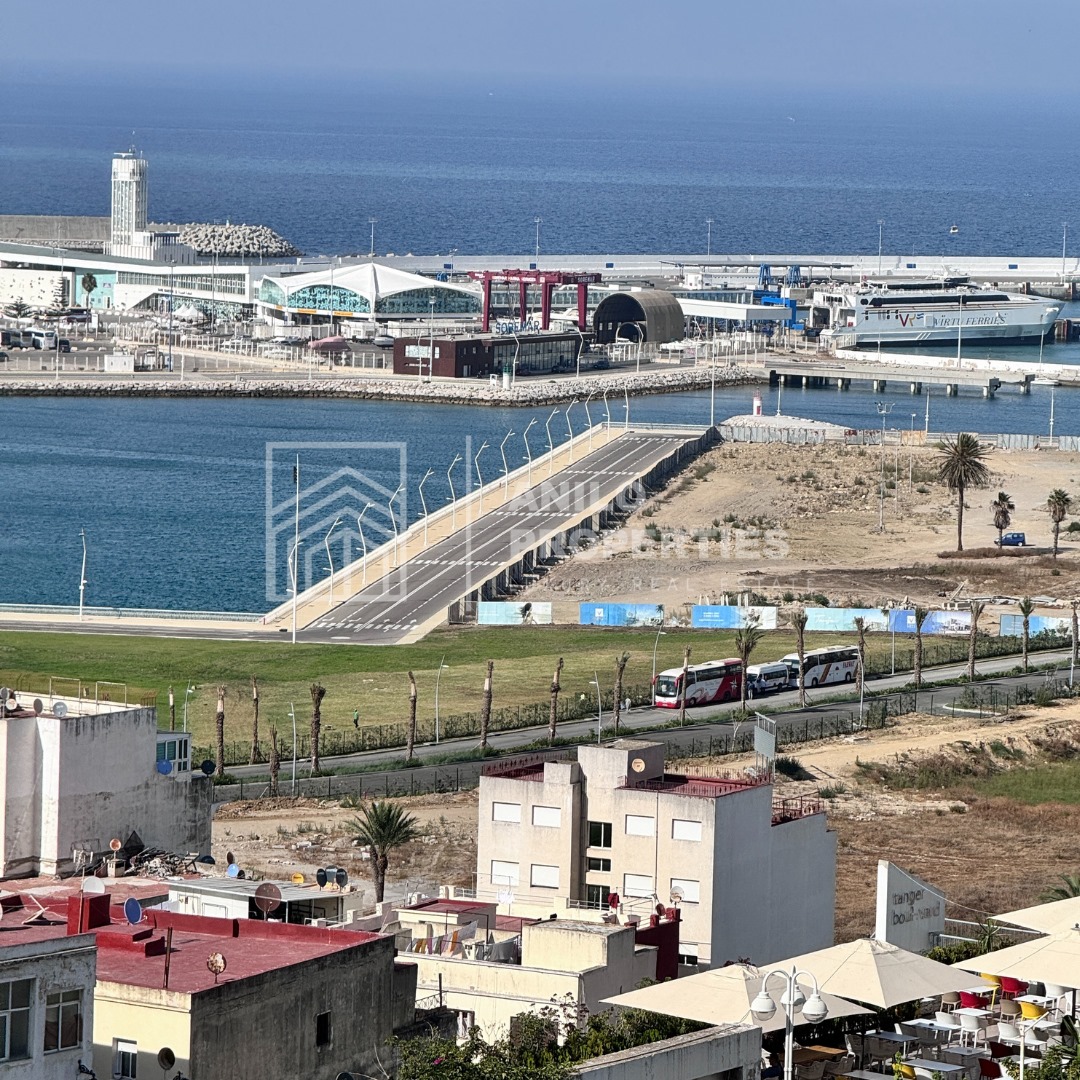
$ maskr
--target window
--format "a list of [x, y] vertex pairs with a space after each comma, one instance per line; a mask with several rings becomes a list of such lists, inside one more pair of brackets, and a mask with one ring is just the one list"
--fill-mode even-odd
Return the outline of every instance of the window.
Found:
[[559, 867], [551, 865], [532, 864], [531, 868], [530, 883], [533, 887], [552, 888], [558, 889], [559, 885]]
[[534, 806], [532, 810], [532, 822], [534, 826], [557, 828], [561, 827], [561, 809], [558, 807], [540, 806]]
[[114, 1040], [114, 1060], [113, 1077], [122, 1080], [134, 1080], [137, 1076], [137, 1043], [124, 1040]]
[[520, 823], [521, 819], [521, 807], [519, 803], [493, 802], [492, 807], [492, 817], [494, 821], [514, 823]]
[[624, 885], [623, 892], [626, 897], [643, 898], [651, 898], [654, 894], [653, 878], [649, 875], [627, 874], [624, 877]]
[[684, 819], [673, 819], [672, 826], [672, 840], [700, 841], [702, 836], [702, 822]]
[[0, 983], [0, 1061], [15, 1060], [29, 1057], [29, 1040], [32, 979], [26, 979]]
[[697, 966], [699, 962], [699, 950], [697, 943], [679, 942], [678, 964], [685, 965]]
[[316, 1015], [316, 1047], [322, 1047], [330, 1046], [332, 1041], [332, 1013], [328, 1011]]
[[595, 858], [589, 857], [586, 862], [587, 871], [594, 872], [610, 872], [611, 868], [611, 860], [607, 858]]
[[491, 884], [515, 886], [519, 885], [519, 864], [515, 862], [492, 860], [491, 865]]
[[586, 906], [592, 908], [600, 908], [606, 905], [607, 898], [610, 894], [610, 888], [606, 885], [602, 885], [590, 884], [586, 886]]
[[671, 890], [673, 894], [677, 890], [681, 893], [683, 902], [690, 903], [698, 903], [700, 899], [699, 881], [690, 879], [671, 878]]
[[82, 1041], [82, 990], [75, 989], [48, 994], [46, 1000], [46, 1010], [44, 1048], [46, 1053], [80, 1046]]
[[608, 848], [612, 848], [612, 827], [611, 823], [597, 822], [589, 821], [589, 847]]
[[171, 761], [176, 772], [184, 772], [189, 771], [189, 760], [190, 756], [189, 749], [190, 741], [186, 738], [159, 739], [157, 746], [157, 761]]
[[636, 836], [651, 837], [654, 835], [655, 819], [650, 816], [626, 815], [625, 822], [626, 835]]

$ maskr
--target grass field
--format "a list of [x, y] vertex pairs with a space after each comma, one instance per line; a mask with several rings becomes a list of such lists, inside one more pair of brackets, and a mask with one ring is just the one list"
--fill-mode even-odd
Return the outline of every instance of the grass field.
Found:
[[1024, 767], [1010, 770], [978, 782], [973, 788], [980, 794], [991, 797], [1002, 797], [1029, 805], [1048, 803], [1080, 804], [1080, 762], [1063, 762], [1028, 768]]
[[[168, 687], [174, 687], [178, 727], [182, 719], [185, 685], [197, 687], [188, 700], [188, 724], [201, 746], [211, 743], [217, 686], [227, 686], [227, 739], [240, 741], [250, 736], [252, 674], [259, 678], [261, 724], [286, 724], [290, 702], [295, 703], [298, 721], [310, 715], [310, 683], [319, 681], [328, 689], [323, 705], [323, 729], [351, 727], [353, 710], [359, 708], [362, 725], [398, 722], [408, 719], [408, 669], [414, 672], [418, 686], [418, 718], [433, 718], [435, 683], [440, 663], [445, 664], [438, 691], [441, 717], [480, 709], [486, 659], [495, 660], [493, 707], [547, 702], [557, 657], [563, 656], [562, 693], [595, 699], [594, 674], [610, 699], [616, 656], [630, 652], [624, 682], [627, 689], [649, 687], [655, 630], [542, 627], [441, 629], [416, 645], [387, 648], [166, 639], [148, 637], [10, 632], [0, 633], [0, 683], [41, 693], [47, 689], [49, 675], [80, 679], [93, 690], [95, 680], [127, 683], [133, 701], [150, 692], [158, 695], [159, 723], [168, 726]], [[691, 664], [734, 654], [733, 632], [666, 630], [658, 641], [657, 670], [681, 666], [685, 644], [693, 648]], [[766, 634], [751, 661], [773, 660], [795, 649], [794, 634], [780, 630]], [[888, 654], [888, 637], [868, 637], [868, 668]], [[807, 635], [807, 649], [839, 640], [836, 634]], [[897, 643], [898, 660], [908, 652]]]

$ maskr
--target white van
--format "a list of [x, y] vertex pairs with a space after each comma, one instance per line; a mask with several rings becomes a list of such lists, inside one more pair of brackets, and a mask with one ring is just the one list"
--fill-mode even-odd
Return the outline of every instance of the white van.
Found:
[[789, 684], [790, 670], [787, 665], [781, 662], [747, 666], [746, 673], [747, 689], [751, 697], [787, 689]]

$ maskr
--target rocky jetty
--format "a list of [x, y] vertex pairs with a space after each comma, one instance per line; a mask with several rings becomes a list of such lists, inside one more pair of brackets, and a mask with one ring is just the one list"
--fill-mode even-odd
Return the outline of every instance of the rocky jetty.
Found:
[[179, 226], [180, 242], [193, 247], [199, 255], [215, 255], [225, 258], [248, 258], [252, 257], [273, 258], [293, 257], [302, 254], [293, 245], [268, 227], [260, 225], [234, 224], [227, 222], [223, 224], [192, 223]]

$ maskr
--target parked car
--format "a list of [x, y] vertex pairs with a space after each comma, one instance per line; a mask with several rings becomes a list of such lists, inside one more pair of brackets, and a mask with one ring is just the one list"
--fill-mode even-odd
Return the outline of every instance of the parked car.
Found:
[[71, 345], [69, 339], [59, 338], [57, 344], [58, 350], [62, 353], [70, 353], [71, 349]]
[[593, 370], [605, 370], [610, 368], [611, 364], [609, 359], [605, 357], [602, 357], [593, 362], [592, 367]]
[[1000, 539], [995, 539], [994, 544], [1002, 547], [1021, 546], [1026, 546], [1026, 534], [1022, 532], [1010, 532], [1003, 534]]
[[5, 351], [0, 351], [0, 362], [6, 362], [9, 358], [9, 354]]

